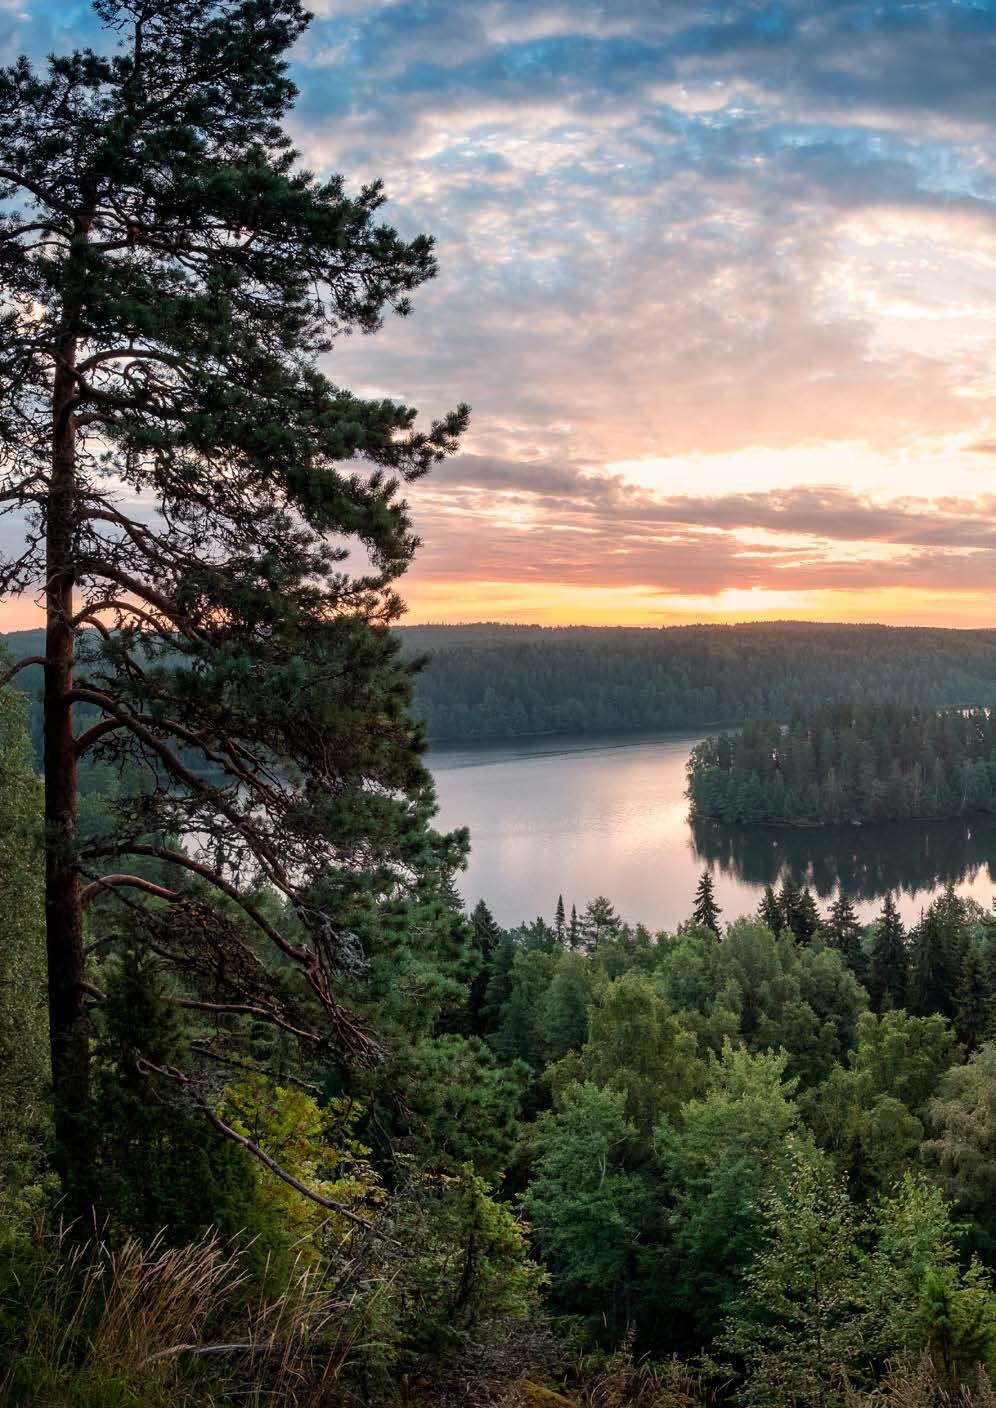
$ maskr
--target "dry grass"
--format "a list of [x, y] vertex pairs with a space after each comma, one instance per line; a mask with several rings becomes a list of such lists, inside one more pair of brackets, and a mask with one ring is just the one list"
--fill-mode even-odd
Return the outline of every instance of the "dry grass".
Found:
[[996, 1393], [983, 1366], [971, 1375], [970, 1381], [954, 1385], [944, 1383], [929, 1355], [925, 1354], [920, 1359], [895, 1362], [878, 1388], [869, 1394], [852, 1394], [846, 1408], [996, 1408]]
[[[188, 1246], [173, 1249], [158, 1238], [146, 1247], [132, 1238], [115, 1248], [100, 1239], [78, 1242], [65, 1227], [52, 1236], [6, 1250], [1, 1309], [5, 1342], [0, 1348], [0, 1404], [105, 1408], [137, 1403], [149, 1408], [207, 1408], [216, 1403], [276, 1402], [308, 1408], [324, 1401], [359, 1353], [369, 1349], [360, 1294], [346, 1291], [349, 1278], [341, 1269], [334, 1282], [303, 1260], [279, 1295], [250, 1298], [245, 1252], [210, 1236]], [[337, 1393], [336, 1403], [349, 1401]]]

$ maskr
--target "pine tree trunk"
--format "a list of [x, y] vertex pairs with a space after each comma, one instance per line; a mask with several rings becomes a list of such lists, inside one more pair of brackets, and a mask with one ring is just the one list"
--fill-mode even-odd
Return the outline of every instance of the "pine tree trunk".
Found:
[[80, 1174], [79, 1123], [88, 1095], [88, 1045], [84, 1019], [84, 962], [77, 837], [77, 771], [71, 698], [74, 652], [73, 603], [76, 514], [76, 421], [74, 412], [77, 309], [66, 308], [65, 328], [54, 376], [52, 476], [47, 508], [46, 655], [44, 694], [44, 758], [46, 847], [46, 927], [50, 1034], [58, 1168], [66, 1188], [76, 1185]]

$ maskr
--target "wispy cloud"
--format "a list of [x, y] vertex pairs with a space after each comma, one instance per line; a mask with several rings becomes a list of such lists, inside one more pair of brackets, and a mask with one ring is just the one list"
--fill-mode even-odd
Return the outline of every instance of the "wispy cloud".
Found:
[[[296, 58], [301, 95], [293, 130], [309, 164], [360, 180], [384, 176], [398, 225], [437, 234], [441, 272], [408, 321], [342, 344], [328, 362], [331, 375], [357, 389], [400, 396], [432, 413], [467, 398], [476, 412], [466, 453], [411, 493], [424, 548], [409, 591], [414, 617], [466, 617], [491, 599], [508, 615], [601, 619], [614, 608], [629, 620], [756, 610], [879, 615], [960, 622], [985, 620], [993, 579], [996, 419], [996, 6], [977, 0], [916, 0], [897, 6], [854, 0], [618, 0], [610, 6], [579, 0], [316, 0], [317, 17]], [[0, 50], [55, 47], [86, 15], [32, 0], [10, 7], [0, 0]]]

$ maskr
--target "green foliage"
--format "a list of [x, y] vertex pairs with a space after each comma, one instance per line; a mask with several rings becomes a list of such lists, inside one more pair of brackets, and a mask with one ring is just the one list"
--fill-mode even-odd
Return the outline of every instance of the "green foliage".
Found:
[[856, 1048], [852, 1060], [853, 1070], [866, 1082], [869, 1094], [893, 1096], [915, 1112], [919, 1112], [934, 1092], [942, 1075], [957, 1059], [956, 1045], [950, 1027], [942, 1016], [916, 1017], [904, 1011], [888, 1011], [879, 1015], [864, 1013], [858, 1019]]
[[767, 1192], [787, 1179], [792, 1160], [808, 1138], [799, 1132], [799, 1111], [793, 1099], [796, 1082], [784, 1080], [786, 1053], [751, 1054], [727, 1043], [720, 1059], [711, 1064], [707, 1094], [684, 1104], [677, 1115], [659, 1124], [655, 1137], [661, 1192], [666, 1202], [664, 1244], [658, 1277], [666, 1302], [690, 1318], [701, 1343], [709, 1342], [738, 1291], [741, 1276], [762, 1247], [764, 1230], [759, 1214]]
[[415, 1184], [396, 1209], [395, 1232], [405, 1255], [398, 1268], [398, 1282], [391, 1292], [397, 1303], [408, 1351], [436, 1351], [494, 1322], [503, 1331], [508, 1320], [524, 1317], [532, 1310], [546, 1276], [529, 1257], [526, 1229], [509, 1208], [492, 1198], [487, 1184], [468, 1167], [444, 1178]]
[[[47, 1016], [45, 990], [42, 829], [41, 785], [34, 771], [22, 700], [10, 690], [0, 690], [0, 1196], [22, 1196], [43, 1172], [42, 1152], [49, 1137], [45, 1097], [48, 1078]], [[0, 671], [6, 656], [0, 651]]]
[[979, 1364], [989, 1362], [996, 1340], [996, 1299], [981, 1268], [974, 1263], [962, 1274], [954, 1248], [955, 1232], [944, 1197], [920, 1175], [907, 1173], [867, 1220], [860, 1217], [839, 1180], [824, 1163], [796, 1156], [788, 1179], [769, 1199], [766, 1216], [771, 1238], [747, 1278], [745, 1294], [719, 1340], [744, 1366], [743, 1403], [771, 1408], [843, 1407], [852, 1401], [852, 1387], [872, 1387], [886, 1364], [902, 1354], [930, 1353], [945, 1390], [956, 1394]]
[[954, 1066], [944, 1073], [927, 1108], [928, 1138], [924, 1145], [924, 1156], [948, 1197], [952, 1199], [957, 1214], [970, 1223], [975, 1245], [991, 1266], [996, 1260], [996, 1042], [988, 1042], [963, 1066]]
[[787, 1181], [769, 1195], [764, 1213], [771, 1240], [748, 1275], [743, 1303], [731, 1316], [718, 1343], [746, 1366], [743, 1402], [753, 1408], [824, 1408], [844, 1402], [842, 1374], [859, 1367], [867, 1358], [870, 1340], [877, 1331], [875, 1311], [869, 1300], [866, 1262], [857, 1242], [857, 1227], [849, 1201], [832, 1171], [818, 1161], [795, 1152]]
[[707, 738], [695, 747], [689, 761], [689, 795], [695, 814], [728, 822], [774, 822], [799, 825], [840, 824], [955, 816], [996, 809], [996, 725], [986, 708], [934, 711], [881, 701], [881, 690], [874, 691], [872, 703], [836, 701], [805, 711], [795, 710], [787, 731], [769, 719], [749, 721], [738, 734]]
[[253, 1224], [256, 1176], [244, 1153], [207, 1125], [197, 1111], [179, 1097], [170, 1083], [150, 1079], [145, 1062], [167, 1069], [188, 1055], [179, 1013], [168, 999], [155, 964], [131, 947], [104, 966], [105, 998], [97, 1015], [92, 1099], [87, 1114], [87, 1140], [91, 1153], [88, 1166], [77, 1171], [82, 1185], [75, 1191], [78, 1203], [95, 1209], [98, 1224], [105, 1221], [147, 1242], [161, 1234], [174, 1246], [199, 1240], [211, 1227], [230, 1237]]
[[624, 1092], [571, 1081], [557, 1096], [554, 1110], [541, 1116], [529, 1138], [535, 1153], [534, 1172], [522, 1204], [532, 1224], [536, 1243], [553, 1275], [552, 1296], [561, 1307], [589, 1316], [593, 1325], [604, 1319], [612, 1336], [620, 1334], [636, 1310], [644, 1228], [653, 1213], [652, 1189], [639, 1170], [642, 1140], [635, 1125], [627, 1118]]
[[631, 972], [598, 990], [590, 1013], [588, 1040], [580, 1051], [567, 1056], [550, 1072], [555, 1090], [564, 1090], [569, 1083], [582, 1082], [622, 1093], [626, 1117], [647, 1140], [661, 1116], [672, 1112], [704, 1087], [706, 1070], [698, 1055], [695, 1037], [681, 1026], [650, 979]]
[[448, 1034], [420, 1039], [405, 1052], [400, 1052], [379, 1081], [392, 1102], [397, 1102], [406, 1113], [400, 1123], [404, 1145], [415, 1154], [420, 1165], [449, 1171], [470, 1164], [487, 1178], [495, 1179], [507, 1165], [517, 1138], [517, 1119], [529, 1069], [522, 1063], [512, 1060], [500, 1065], [481, 1038]]
[[775, 936], [760, 920], [741, 919], [729, 926], [723, 942], [705, 950], [692, 939], [680, 939], [664, 947], [659, 962], [659, 977], [663, 992], [681, 1020], [718, 1051], [725, 1035], [739, 1035], [752, 1051], [783, 1047], [791, 1054], [790, 1072], [811, 1083], [824, 1077], [834, 1059], [841, 1059], [853, 1040], [856, 1021], [866, 1002], [864, 992], [838, 954], [826, 949], [800, 947], [788, 929]]

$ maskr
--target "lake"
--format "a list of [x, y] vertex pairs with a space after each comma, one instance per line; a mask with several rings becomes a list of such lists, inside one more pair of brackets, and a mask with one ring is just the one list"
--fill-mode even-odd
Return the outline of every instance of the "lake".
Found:
[[842, 884], [865, 921], [876, 916], [885, 890], [893, 890], [905, 922], [914, 922], [931, 897], [948, 882], [989, 909], [996, 893], [996, 818], [808, 831], [689, 822], [684, 769], [691, 748], [706, 735], [701, 730], [623, 737], [545, 738], [434, 748], [428, 757], [440, 800], [440, 828], [470, 827], [473, 854], [457, 884], [470, 906], [482, 897], [505, 927], [542, 915], [551, 921], [559, 892], [580, 911], [595, 894], [608, 895], [624, 919], [670, 930], [690, 914], [695, 886], [704, 867], [710, 869], [725, 920], [756, 910], [762, 889], [788, 866], [799, 881], [809, 883], [825, 908]]

